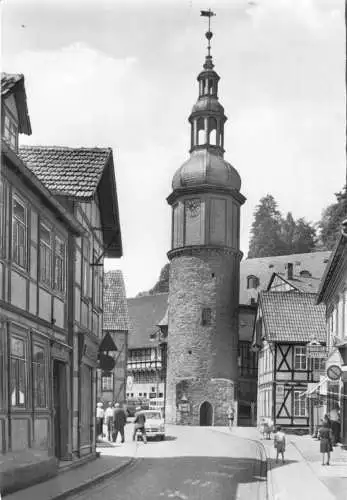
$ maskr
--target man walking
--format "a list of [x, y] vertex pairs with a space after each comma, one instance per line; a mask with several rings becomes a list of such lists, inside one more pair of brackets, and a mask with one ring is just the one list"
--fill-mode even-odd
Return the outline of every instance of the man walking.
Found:
[[113, 411], [112, 402], [110, 402], [109, 401], [108, 406], [105, 412], [105, 423], [107, 427], [107, 435], [108, 441], [111, 441], [111, 437], [113, 425]]
[[117, 438], [119, 432], [121, 436], [121, 441], [123, 444], [125, 440], [124, 435], [124, 428], [126, 424], [126, 414], [124, 410], [125, 409], [120, 408], [120, 407], [119, 403], [115, 403], [113, 413], [113, 429], [112, 436], [113, 442], [116, 442]]
[[144, 443], [147, 444], [147, 441], [145, 429], [145, 425], [146, 419], [145, 414], [141, 411], [141, 407], [136, 407], [136, 410], [134, 424], [133, 441], [135, 441], [137, 432], [141, 432]]

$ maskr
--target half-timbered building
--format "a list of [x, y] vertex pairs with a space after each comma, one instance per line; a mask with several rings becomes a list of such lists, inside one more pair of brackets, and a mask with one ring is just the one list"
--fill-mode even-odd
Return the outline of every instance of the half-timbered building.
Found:
[[111, 149], [41, 147], [18, 147], [18, 133], [31, 133], [23, 76], [2, 74], [2, 145], [0, 191], [0, 450], [2, 457], [0, 468], [0, 482], [3, 492], [14, 490], [35, 482], [77, 462], [96, 457], [95, 438], [96, 372], [99, 344], [102, 332], [102, 315], [103, 257], [121, 257], [122, 250], [116, 190]]
[[321, 372], [321, 359], [314, 360], [312, 364], [308, 363], [307, 356], [307, 345], [313, 338], [324, 345], [325, 341], [325, 307], [316, 305], [316, 294], [293, 291], [262, 291], [259, 296], [259, 301], [254, 330], [253, 346], [259, 348], [258, 367], [258, 422], [262, 418], [270, 418], [277, 424], [299, 431], [308, 431], [310, 422], [309, 408], [305, 394], [310, 383], [319, 382], [319, 376]]

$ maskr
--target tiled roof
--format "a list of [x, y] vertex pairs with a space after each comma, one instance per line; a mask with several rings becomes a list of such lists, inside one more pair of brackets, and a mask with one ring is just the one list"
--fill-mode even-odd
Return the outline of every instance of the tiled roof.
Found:
[[22, 74], [11, 74], [3, 72], [1, 74], [1, 93], [2, 97], [5, 97], [12, 92], [17, 83], [24, 79], [24, 75]]
[[316, 305], [317, 294], [292, 292], [279, 292], [261, 291], [259, 305], [261, 309], [265, 334], [268, 341], [277, 342], [309, 342], [312, 338], [312, 336], [316, 336], [318, 341], [322, 342], [326, 341], [325, 305]]
[[129, 319], [127, 302], [124, 281], [122, 273], [120, 270], [115, 270], [104, 273], [104, 288], [103, 297], [104, 303], [103, 326], [103, 330], [116, 331], [129, 331]]
[[[266, 289], [273, 273], [275, 272], [281, 275], [285, 278], [286, 274], [286, 265], [293, 262], [293, 272], [295, 281], [302, 291], [315, 292], [318, 290], [319, 282], [323, 274], [331, 252], [326, 250], [323, 252], [316, 252], [301, 254], [284, 255], [282, 256], [254, 258], [242, 260], [240, 264], [240, 304], [249, 304], [251, 297], [256, 298], [256, 291], [247, 289], [247, 276], [254, 275], [259, 279], [259, 286], [257, 292]], [[305, 270], [311, 273], [311, 278], [307, 278], [301, 277], [299, 273]]]
[[128, 342], [129, 349], [130, 348], [152, 347], [155, 343], [150, 341], [150, 336], [154, 334], [158, 329], [158, 324], [164, 319], [168, 305], [168, 293], [161, 293], [163, 294], [150, 295], [128, 299], [128, 305], [130, 324]]
[[75, 148], [51, 146], [23, 146], [19, 148], [19, 155], [30, 169], [47, 187], [54, 195], [62, 195], [85, 199], [90, 199], [94, 194], [104, 170], [106, 164], [112, 154], [112, 148]]

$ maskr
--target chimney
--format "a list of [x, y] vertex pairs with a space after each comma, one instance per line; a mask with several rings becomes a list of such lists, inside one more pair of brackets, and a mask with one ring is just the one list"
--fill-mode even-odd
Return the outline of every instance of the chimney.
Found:
[[287, 263], [287, 278], [288, 280], [292, 280], [293, 278], [293, 263]]

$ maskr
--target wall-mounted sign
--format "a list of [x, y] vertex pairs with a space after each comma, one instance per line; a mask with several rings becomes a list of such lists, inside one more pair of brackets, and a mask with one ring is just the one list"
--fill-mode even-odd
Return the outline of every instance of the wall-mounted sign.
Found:
[[308, 358], [316, 358], [325, 359], [327, 356], [327, 351], [326, 346], [318, 345], [312, 345], [308, 344], [307, 347], [306, 353]]
[[284, 385], [276, 385], [276, 398], [283, 398], [284, 396]]
[[342, 371], [339, 365], [330, 365], [327, 369], [327, 375], [329, 379], [335, 381], [340, 379]]
[[131, 390], [133, 387], [134, 377], [130, 375], [128, 377], [127, 375], [126, 385], [127, 391], [131, 391]]
[[179, 403], [178, 407], [181, 413], [189, 413], [190, 411], [190, 404], [186, 402], [181, 402], [183, 403]]

